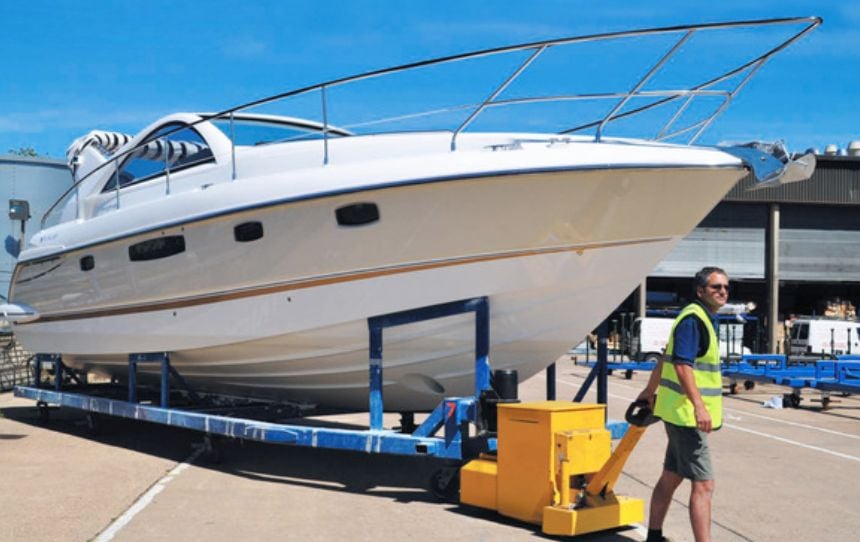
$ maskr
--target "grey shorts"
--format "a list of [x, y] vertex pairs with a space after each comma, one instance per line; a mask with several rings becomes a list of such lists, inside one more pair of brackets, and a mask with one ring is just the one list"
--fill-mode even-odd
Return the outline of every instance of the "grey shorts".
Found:
[[669, 423], [664, 423], [668, 437], [668, 441], [664, 464], [665, 469], [675, 473], [684, 478], [696, 481], [714, 480], [714, 474], [707, 439], [707, 434], [695, 428], [680, 427]]

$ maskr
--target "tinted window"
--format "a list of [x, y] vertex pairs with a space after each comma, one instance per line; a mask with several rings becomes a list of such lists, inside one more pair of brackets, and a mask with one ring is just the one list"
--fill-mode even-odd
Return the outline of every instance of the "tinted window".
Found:
[[146, 261], [168, 257], [185, 251], [185, 244], [184, 237], [180, 235], [168, 236], [143, 241], [129, 247], [129, 257], [131, 261]]
[[[212, 153], [205, 141], [192, 127], [186, 127], [173, 132], [181, 125], [173, 123], [162, 127], [147, 138], [148, 143], [133, 152], [125, 161], [119, 171], [120, 187], [144, 181], [164, 174], [165, 170], [176, 171], [211, 161], [213, 157]], [[108, 190], [116, 188], [116, 175], [114, 175], [103, 190]]]
[[[268, 121], [244, 119], [238, 118], [233, 121], [232, 128], [229, 119], [215, 119], [210, 122], [222, 131], [228, 138], [232, 138], [236, 145], [255, 146], [273, 143], [322, 138], [323, 134], [320, 128], [312, 126], [306, 126]], [[342, 135], [339, 130], [330, 128], [328, 137], [336, 137]]]

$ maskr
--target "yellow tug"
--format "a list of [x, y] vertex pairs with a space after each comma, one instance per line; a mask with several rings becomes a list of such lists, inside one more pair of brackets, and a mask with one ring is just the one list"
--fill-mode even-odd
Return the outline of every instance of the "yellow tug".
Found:
[[613, 489], [627, 459], [648, 425], [656, 420], [643, 402], [630, 404], [626, 418], [631, 425], [612, 454], [610, 433], [605, 427], [605, 405], [572, 403], [559, 401], [540, 402], [498, 405], [498, 443], [496, 455], [484, 455], [466, 464], [460, 471], [461, 503], [498, 511], [502, 515], [541, 526], [544, 533], [552, 535], [577, 535], [616, 528], [644, 520], [644, 500], [616, 495]]

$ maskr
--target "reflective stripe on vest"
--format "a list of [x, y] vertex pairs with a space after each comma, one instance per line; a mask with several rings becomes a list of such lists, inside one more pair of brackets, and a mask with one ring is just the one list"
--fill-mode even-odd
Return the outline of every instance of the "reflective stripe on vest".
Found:
[[664, 358], [654, 414], [667, 422], [684, 427], [695, 427], [696, 423], [693, 405], [684, 393], [674, 366], [671, 361], [674, 345], [674, 336], [677, 325], [685, 318], [692, 315], [702, 322], [709, 335], [709, 346], [704, 355], [695, 359], [692, 368], [695, 381], [706, 408], [711, 416], [713, 429], [719, 428], [722, 423], [722, 380], [718, 342], [711, 318], [703, 307], [695, 302], [684, 308], [673, 323]]

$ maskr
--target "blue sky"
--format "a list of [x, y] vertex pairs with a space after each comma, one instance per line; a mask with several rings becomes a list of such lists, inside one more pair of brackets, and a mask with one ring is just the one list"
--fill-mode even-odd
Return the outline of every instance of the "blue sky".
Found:
[[[813, 15], [824, 16], [824, 26], [768, 63], [741, 93], [731, 108], [709, 131], [704, 142], [784, 139], [794, 151], [834, 143], [842, 147], [860, 136], [860, 109], [856, 104], [860, 66], [860, 12], [854, 4], [783, 0], [700, 2], [695, 1], [591, 2], [550, 0], [512, 1], [328, 1], [234, 2], [215, 0], [191, 2], [152, 0], [145, 2], [32, 2], [5, 2], [0, 6], [2, 66], [0, 77], [0, 152], [30, 146], [42, 154], [61, 158], [71, 140], [95, 128], [135, 132], [161, 116], [178, 111], [213, 111], [286, 90], [360, 72], [430, 58], [527, 41], [635, 28], [718, 21]], [[575, 65], [563, 69], [583, 80], [593, 73]], [[724, 55], [731, 55], [739, 40], [728, 44]], [[457, 82], [459, 75], [440, 82], [443, 87]]]

